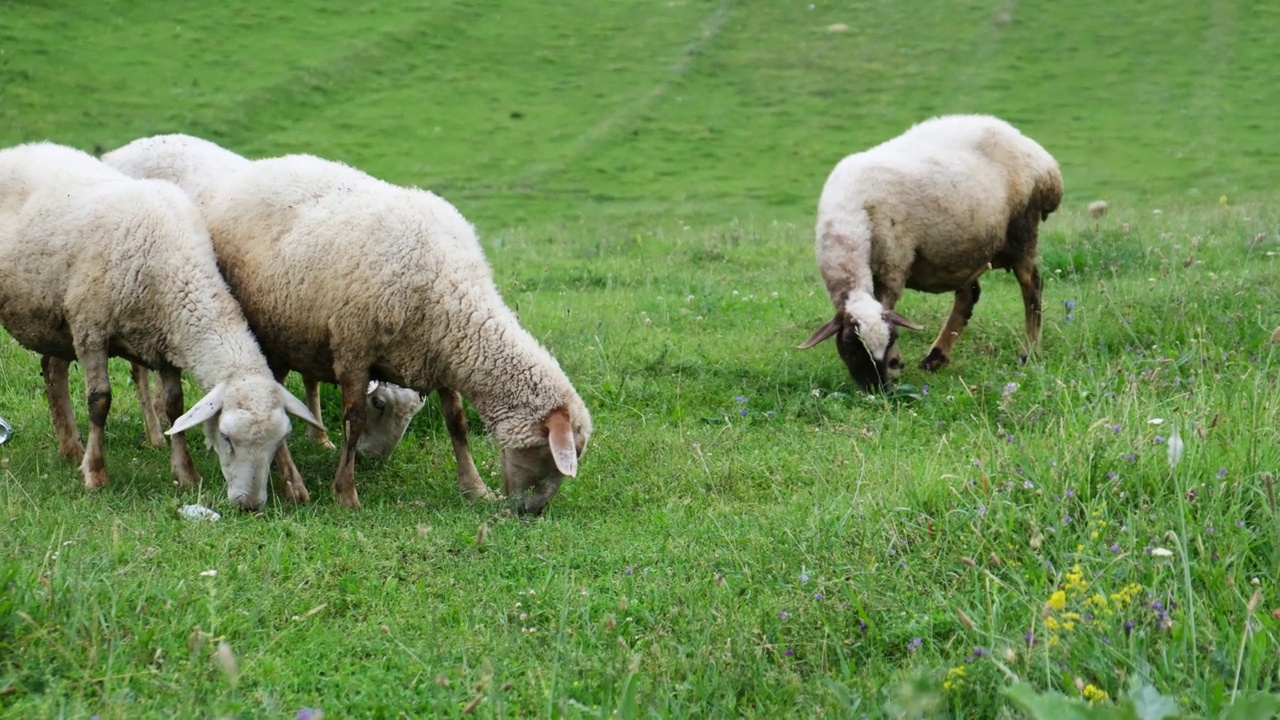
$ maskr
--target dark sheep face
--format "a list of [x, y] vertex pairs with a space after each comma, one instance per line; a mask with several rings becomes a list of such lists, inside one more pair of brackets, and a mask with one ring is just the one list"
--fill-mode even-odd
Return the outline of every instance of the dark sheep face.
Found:
[[808, 349], [831, 337], [835, 336], [838, 353], [848, 370], [852, 379], [865, 393], [888, 389], [892, 380], [900, 374], [903, 365], [897, 343], [899, 326], [917, 330], [921, 327], [891, 310], [884, 313], [883, 320], [887, 325], [887, 343], [881, 358], [877, 360], [862, 338], [859, 323], [843, 311], [837, 312], [834, 318], [818, 328], [805, 342], [796, 347], [800, 349]]
[[889, 344], [882, 359], [877, 360], [862, 341], [857, 321], [846, 321], [836, 337], [836, 344], [839, 355], [846, 366], [852, 379], [865, 392], [872, 393], [889, 389], [891, 381], [891, 371], [898, 371], [901, 367], [900, 356], [896, 349], [897, 331], [896, 326], [890, 325]]

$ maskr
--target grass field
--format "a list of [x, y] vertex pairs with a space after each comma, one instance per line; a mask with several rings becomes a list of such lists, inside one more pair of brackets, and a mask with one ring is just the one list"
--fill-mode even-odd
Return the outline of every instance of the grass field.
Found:
[[[158, 132], [196, 133], [253, 157], [304, 151], [346, 161], [387, 180], [437, 190], [475, 221], [508, 304], [558, 358], [592, 410], [597, 427], [579, 477], [567, 483], [544, 517], [531, 521], [457, 496], [449, 440], [433, 399], [390, 461], [360, 466], [361, 511], [337, 509], [328, 488], [338, 458], [294, 433], [294, 453], [315, 501], [302, 508], [271, 501], [261, 517], [230, 511], [212, 453], [194, 453], [207, 487], [185, 494], [172, 486], [166, 453], [145, 446], [126, 366], [115, 365], [106, 490], [87, 496], [74, 465], [58, 459], [36, 358], [0, 333], [0, 412], [17, 430], [0, 452], [0, 715], [7, 717], [307, 717], [545, 716], [550, 717], [1017, 717], [1025, 682], [1045, 703], [1094, 702], [1090, 716], [1029, 711], [1035, 717], [1127, 717], [1118, 702], [1172, 700], [1186, 717], [1219, 717], [1237, 697], [1280, 690], [1280, 524], [1273, 477], [1280, 471], [1279, 212], [1276, 203], [1276, 3], [951, 2], [924, 11], [907, 3], [569, 0], [547, 5], [506, 1], [218, 3], [0, 1], [0, 146], [47, 138], [92, 151]], [[992, 276], [951, 365], [936, 374], [906, 372], [921, 396], [896, 400], [859, 395], [832, 348], [794, 349], [831, 312], [812, 259], [813, 211], [825, 175], [839, 158], [948, 111], [1001, 114], [1039, 141], [1061, 161], [1068, 197], [1040, 232], [1047, 308], [1042, 352], [1020, 366], [1021, 299], [1012, 277]], [[908, 293], [898, 308], [927, 329], [901, 339], [909, 362], [924, 356], [951, 298]], [[473, 415], [473, 447], [482, 472], [498, 485], [497, 452]], [[213, 525], [182, 522], [174, 508], [197, 499], [226, 513]], [[1084, 212], [1099, 197], [1111, 204], [1103, 219]], [[237, 663], [233, 674], [217, 660], [221, 642]], [[1186, 449], [1175, 464], [1167, 450], [1175, 433]], [[1237, 718], [1271, 711], [1235, 704]], [[336, 392], [325, 409], [337, 428]]]

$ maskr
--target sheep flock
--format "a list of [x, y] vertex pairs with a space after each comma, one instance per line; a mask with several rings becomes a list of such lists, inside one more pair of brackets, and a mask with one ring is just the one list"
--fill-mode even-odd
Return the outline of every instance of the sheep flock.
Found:
[[[456, 459], [459, 492], [474, 502], [504, 497], [519, 511], [540, 514], [578, 467], [593, 430], [589, 410], [556, 360], [521, 324], [499, 294], [474, 227], [451, 204], [428, 190], [395, 185], [338, 162], [301, 154], [252, 159], [187, 134], [140, 138], [99, 158], [46, 141], [0, 150], [0, 322], [18, 343], [39, 355], [58, 451], [80, 461], [85, 485], [92, 491], [107, 483], [103, 430], [111, 401], [107, 357], [129, 359], [150, 443], [170, 443], [174, 477], [181, 486], [199, 482], [183, 434], [198, 425], [218, 457], [232, 504], [255, 511], [267, 502], [272, 464], [281, 501], [308, 502], [311, 496], [289, 452], [290, 414], [307, 424], [310, 439], [338, 452], [332, 487], [337, 504], [357, 508], [356, 458], [390, 456], [429, 393], [437, 393]], [[851, 379], [865, 391], [886, 390], [903, 369], [898, 332], [923, 328], [894, 310], [905, 289], [955, 293], [954, 307], [920, 366], [932, 372], [946, 364], [980, 297], [979, 278], [988, 268], [1012, 271], [1023, 293], [1027, 352], [1038, 346], [1042, 300], [1037, 261], [1038, 227], [1062, 201], [1063, 183], [1057, 163], [1046, 150], [1003, 120], [987, 116], [946, 116], [923, 121], [896, 138], [842, 159], [831, 172], [818, 202], [815, 257], [835, 314], [798, 347], [810, 348], [832, 337]], [[499, 449], [503, 486], [500, 493], [486, 486], [471, 456], [463, 399], [477, 412]], [[74, 360], [84, 367], [90, 424], [87, 447], [80, 442], [68, 390], [68, 366]], [[335, 384], [341, 395], [341, 442], [335, 447], [322, 423], [319, 384]], [[207, 393], [187, 409], [181, 396], [183, 370]], [[281, 384], [290, 371], [302, 375], [307, 401], [296, 398]], [[161, 379], [158, 397], [151, 394], [150, 371]]]

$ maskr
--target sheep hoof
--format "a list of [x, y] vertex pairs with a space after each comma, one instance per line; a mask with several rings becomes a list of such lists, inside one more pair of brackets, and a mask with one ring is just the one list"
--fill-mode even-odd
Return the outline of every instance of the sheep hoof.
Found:
[[939, 348], [933, 347], [930, 352], [920, 363], [920, 368], [933, 372], [938, 370], [949, 362], [949, 359]]
[[308, 492], [304, 484], [299, 480], [295, 482], [282, 483], [280, 488], [282, 501], [298, 504], [308, 504], [311, 500]]
[[329, 450], [337, 449], [335, 445], [329, 438], [327, 434], [314, 428], [308, 427], [307, 437], [323, 448]]
[[85, 487], [87, 491], [94, 492], [108, 484], [108, 477], [104, 469], [96, 471], [85, 471], [84, 475], [85, 481]]
[[335, 498], [338, 505], [350, 510], [355, 510], [360, 508], [360, 502], [353, 488], [349, 493], [343, 493], [335, 490]]
[[499, 496], [486, 486], [482, 484], [474, 487], [461, 487], [460, 491], [469, 502], [477, 503], [480, 502], [492, 502], [498, 500]]

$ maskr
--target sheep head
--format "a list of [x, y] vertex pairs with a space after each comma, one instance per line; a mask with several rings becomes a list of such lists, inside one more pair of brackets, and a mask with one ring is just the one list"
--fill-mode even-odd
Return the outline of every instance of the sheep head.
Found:
[[501, 461], [504, 478], [504, 491], [519, 512], [540, 515], [559, 489], [565, 477], [575, 477], [578, 469], [578, 460], [584, 452], [591, 432], [591, 421], [581, 401], [577, 400], [574, 404], [579, 412], [571, 413], [569, 405], [558, 407], [534, 425], [535, 436], [542, 439], [537, 445], [521, 448], [504, 448], [501, 453]]
[[797, 348], [808, 349], [831, 337], [835, 336], [838, 354], [846, 365], [851, 377], [865, 393], [883, 389], [900, 373], [902, 366], [901, 356], [896, 344], [900, 327], [919, 331], [922, 327], [893, 310], [887, 310], [871, 296], [863, 294], [859, 297], [851, 297], [836, 313], [833, 319], [821, 326]]
[[424, 397], [415, 390], [377, 381], [370, 381], [366, 396], [366, 424], [357, 444], [357, 451], [363, 456], [386, 461], [401, 441], [411, 420], [423, 407]]
[[270, 467], [275, 454], [290, 432], [290, 423], [286, 413], [290, 413], [317, 427], [322, 427], [303, 403], [272, 378], [251, 376], [218, 383], [210, 392], [174, 422], [167, 435], [178, 433], [202, 423], [207, 444], [216, 451], [227, 485], [227, 499], [243, 510], [259, 510], [266, 502]]

